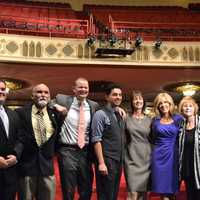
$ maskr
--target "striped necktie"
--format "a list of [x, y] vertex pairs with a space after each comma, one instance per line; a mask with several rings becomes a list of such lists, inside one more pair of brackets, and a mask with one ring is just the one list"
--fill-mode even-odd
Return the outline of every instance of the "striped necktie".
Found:
[[79, 112], [79, 116], [78, 131], [78, 142], [77, 142], [79, 147], [82, 148], [85, 146], [85, 119], [84, 115], [83, 102], [80, 103]]
[[45, 143], [47, 139], [46, 136], [46, 130], [45, 126], [44, 117], [43, 119], [44, 113], [42, 111], [38, 111], [37, 114], [37, 126], [39, 135], [38, 136], [40, 137], [37, 137], [41, 140], [39, 142], [38, 140], [39, 146], [44, 143]]

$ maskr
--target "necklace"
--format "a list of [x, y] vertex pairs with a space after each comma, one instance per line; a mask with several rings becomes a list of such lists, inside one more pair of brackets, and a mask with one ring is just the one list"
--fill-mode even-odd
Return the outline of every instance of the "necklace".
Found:
[[160, 121], [162, 124], [171, 124], [173, 121], [173, 119], [171, 118], [161, 118]]
[[136, 119], [137, 121], [141, 122], [144, 118], [145, 117], [144, 114], [140, 114], [140, 115], [133, 114], [132, 117]]

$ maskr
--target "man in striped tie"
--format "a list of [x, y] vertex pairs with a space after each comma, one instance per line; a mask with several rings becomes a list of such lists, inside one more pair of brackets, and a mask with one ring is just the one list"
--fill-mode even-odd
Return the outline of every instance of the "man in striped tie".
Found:
[[48, 105], [50, 98], [50, 92], [48, 87], [44, 84], [38, 84], [33, 88], [32, 93], [32, 103], [16, 110], [21, 120], [23, 137], [21, 138], [24, 145], [24, 151], [21, 158], [19, 167], [21, 176], [20, 181], [20, 200], [36, 199], [37, 200], [55, 200], [55, 181], [53, 164], [53, 160], [55, 144], [58, 138], [59, 126], [59, 122], [60, 120], [59, 115], [55, 109], [50, 108]]

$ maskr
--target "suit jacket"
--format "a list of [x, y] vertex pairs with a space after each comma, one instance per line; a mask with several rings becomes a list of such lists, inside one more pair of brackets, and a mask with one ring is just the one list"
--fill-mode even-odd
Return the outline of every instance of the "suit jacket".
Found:
[[[53, 101], [56, 103], [65, 107], [69, 110], [71, 105], [73, 101], [73, 98], [75, 97], [68, 95], [60, 94], [59, 93]], [[90, 107], [91, 115], [93, 115], [96, 111], [97, 110], [99, 109], [99, 104], [96, 102], [89, 99], [86, 99], [86, 100], [88, 103]]]
[[[53, 102], [63, 106], [67, 108], [69, 110], [73, 101], [74, 96], [66, 95], [62, 94], [58, 94], [54, 100], [53, 101]], [[86, 99], [86, 100], [88, 103], [90, 107], [90, 108], [91, 118], [95, 112], [99, 109], [99, 104], [96, 102], [89, 99]]]
[[[20, 135], [20, 121], [18, 116], [16, 112], [6, 107], [4, 107], [8, 117], [9, 123], [9, 137], [7, 137], [5, 128], [4, 127], [2, 120], [0, 118], [0, 156], [5, 157], [10, 154], [15, 155], [19, 161], [23, 150], [23, 145], [20, 141], [19, 139]], [[0, 173], [3, 174], [5, 179], [9, 182], [15, 182], [17, 179], [17, 165], [15, 165], [6, 169], [0, 169]]]
[[40, 147], [37, 145], [32, 124], [32, 115], [31, 117], [32, 109], [32, 104], [23, 107], [16, 110], [21, 120], [22, 126], [22, 133], [23, 133], [20, 139], [24, 145], [24, 150], [22, 154], [19, 166], [19, 169], [22, 176], [49, 176], [54, 174], [53, 163], [53, 158], [55, 151], [55, 147], [58, 140], [58, 132], [60, 131], [59, 124], [59, 114], [54, 110], [48, 107], [47, 106], [47, 111], [49, 115], [49, 117], [55, 130], [51, 137], [43, 144]]
[[[66, 95], [62, 94], [58, 94], [54, 100], [53, 101], [54, 103], [58, 103], [58, 104], [63, 106], [67, 108], [69, 110], [73, 101], [74, 96]], [[91, 119], [94, 114], [99, 108], [99, 104], [96, 102], [89, 99], [86, 99], [86, 100], [88, 103], [90, 107]], [[94, 156], [93, 154], [93, 150], [92, 150], [93, 148], [90, 148], [90, 152], [90, 154], [92, 160]], [[91, 132], [90, 130], [89, 137], [89, 139], [90, 141], [91, 139]], [[91, 120], [90, 125], [92, 121], [93, 120]], [[91, 142], [91, 141], [90, 142], [91, 145]], [[92, 147], [90, 146], [92, 145], [89, 146]]]

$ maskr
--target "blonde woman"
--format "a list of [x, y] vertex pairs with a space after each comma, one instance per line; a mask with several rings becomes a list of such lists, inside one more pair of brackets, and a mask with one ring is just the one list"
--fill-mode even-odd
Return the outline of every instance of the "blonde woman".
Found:
[[151, 118], [150, 118], [144, 114], [145, 103], [141, 91], [133, 91], [131, 97], [131, 114], [127, 116], [126, 123], [126, 128], [125, 132], [126, 134], [125, 163], [124, 168], [128, 191], [128, 196], [127, 200], [147, 200], [147, 195], [150, 173], [150, 163], [151, 145], [148, 140], [150, 132], [151, 122]]
[[180, 160], [180, 171], [181, 179], [185, 181], [186, 185], [187, 196], [187, 200], [191, 200], [200, 199], [200, 148], [199, 150], [200, 142], [200, 117], [197, 115], [198, 111], [198, 106], [195, 100], [191, 97], [185, 97], [180, 101], [179, 106], [179, 111], [184, 117], [185, 118], [183, 128], [180, 134], [179, 140]]
[[156, 116], [152, 123], [152, 131], [151, 138], [153, 142], [154, 146], [152, 152], [151, 164], [152, 180], [152, 191], [159, 194], [162, 200], [169, 200], [174, 199], [174, 195], [178, 190], [179, 183], [178, 185], [178, 137], [180, 130], [180, 125], [183, 119], [182, 119], [181, 115], [174, 114], [175, 106], [172, 98], [169, 94], [165, 93], [161, 93], [156, 96], [154, 103], [154, 109]]

